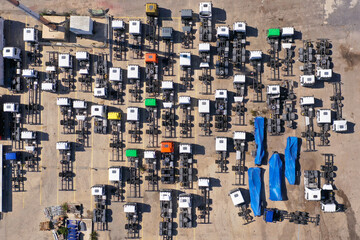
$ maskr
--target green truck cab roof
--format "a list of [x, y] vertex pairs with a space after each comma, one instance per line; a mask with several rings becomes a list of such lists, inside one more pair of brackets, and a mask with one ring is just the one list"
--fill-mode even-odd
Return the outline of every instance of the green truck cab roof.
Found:
[[268, 30], [268, 34], [267, 36], [268, 38], [275, 37], [279, 37], [280, 35], [280, 29], [276, 28], [272, 28]]
[[126, 157], [138, 157], [138, 153], [137, 149], [127, 149], [126, 152]]
[[157, 106], [156, 99], [154, 98], [148, 98], [146, 99], [145, 100], [145, 107], [155, 107]]

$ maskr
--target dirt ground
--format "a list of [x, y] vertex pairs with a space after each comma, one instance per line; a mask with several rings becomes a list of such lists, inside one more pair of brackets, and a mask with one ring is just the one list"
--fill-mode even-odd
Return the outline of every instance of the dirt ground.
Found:
[[[228, 195], [229, 191], [234, 188], [234, 174], [231, 170], [231, 165], [235, 164], [235, 152], [231, 152], [229, 158], [230, 173], [216, 173], [215, 156], [215, 136], [222, 136], [232, 138], [233, 131], [243, 131], [252, 132], [254, 127], [249, 124], [251, 117], [250, 110], [266, 110], [266, 103], [253, 103], [253, 90], [248, 88], [247, 101], [246, 127], [233, 125], [227, 133], [215, 133], [210, 137], [199, 136], [201, 130], [197, 127], [193, 128], [194, 137], [190, 139], [174, 138], [175, 141], [195, 144], [197, 177], [212, 177], [217, 183], [209, 193], [213, 203], [210, 218], [211, 224], [197, 224], [196, 228], [186, 229], [176, 228], [174, 239], [354, 239], [360, 239], [360, 226], [357, 222], [360, 215], [360, 189], [351, 185], [359, 181], [358, 170], [360, 166], [358, 159], [360, 138], [358, 120], [360, 116], [360, 106], [358, 74], [360, 61], [360, 47], [357, 43], [360, 36], [360, 4], [358, 0], [288, 1], [280, 0], [270, 1], [266, 0], [258, 1], [213, 0], [213, 15], [217, 25], [231, 25], [236, 21], [246, 21], [254, 34], [246, 39], [250, 42], [246, 49], [267, 51], [266, 30], [273, 27], [283, 27], [292, 26], [301, 33], [301, 39], [329, 38], [332, 43], [332, 56], [336, 77], [341, 79], [344, 99], [343, 117], [349, 122], [350, 133], [340, 134], [331, 132], [330, 147], [316, 147], [317, 152], [305, 152], [305, 141], [303, 141], [300, 156], [301, 171], [320, 168], [324, 161], [323, 153], [335, 153], [335, 164], [338, 168], [335, 179], [336, 193], [336, 201], [346, 206], [346, 211], [337, 213], [321, 213], [319, 202], [305, 202], [303, 181], [298, 185], [286, 185], [287, 201], [274, 202], [269, 199], [269, 186], [268, 164], [260, 166], [265, 170], [263, 182], [265, 186], [264, 205], [290, 211], [306, 211], [313, 215], [320, 214], [320, 225], [297, 225], [287, 222], [267, 224], [258, 216], [251, 224], [243, 225], [243, 221], [238, 215]], [[128, 166], [127, 162], [118, 163], [110, 162], [109, 135], [90, 134], [90, 148], [75, 152], [75, 191], [65, 192], [59, 190], [59, 181], [60, 157], [55, 148], [56, 142], [66, 140], [75, 142], [77, 136], [63, 134], [59, 124], [60, 120], [60, 111], [56, 105], [56, 97], [63, 96], [45, 92], [41, 93], [41, 125], [35, 126], [24, 124], [25, 128], [41, 132], [41, 172], [26, 173], [25, 192], [13, 193], [9, 190], [5, 194], [7, 212], [0, 221], [0, 239], [52, 239], [51, 233], [39, 231], [39, 221], [46, 221], [43, 212], [44, 207], [70, 202], [81, 202], [85, 207], [85, 217], [92, 209], [94, 204], [90, 189], [94, 184], [108, 184], [108, 167], [119, 165]], [[54, 10], [58, 13], [66, 13], [87, 14], [88, 8], [110, 8], [109, 14], [127, 22], [131, 18], [145, 20], [145, 1], [131, 1], [79, 0], [75, 1], [23, 0], [23, 4], [38, 12]], [[160, 239], [158, 235], [158, 225], [160, 221], [159, 192], [145, 192], [147, 183], [142, 175], [141, 198], [125, 200], [144, 204], [146, 210], [142, 215], [142, 228], [139, 236], [144, 239]], [[5, 37], [7, 46], [25, 47], [20, 33], [25, 25], [34, 26], [39, 24], [5, 1], [0, 7], [0, 16], [6, 20], [6, 28]], [[162, 1], [157, 1], [161, 8], [162, 26], [172, 26], [176, 31], [181, 31], [180, 10], [190, 8], [197, 14], [199, 10], [198, 1]], [[122, 203], [111, 202], [109, 208], [112, 212], [109, 231], [99, 232], [101, 239], [125, 239], [126, 235], [124, 225], [126, 220]], [[305, 124], [297, 102], [297, 128], [293, 130], [287, 128], [282, 136], [267, 136], [267, 162], [273, 152], [284, 153], [287, 136], [296, 136], [300, 138]], [[331, 108], [332, 84], [326, 83], [315, 88], [304, 88], [300, 86], [294, 89], [298, 100], [302, 96], [314, 96], [318, 99], [316, 108]], [[131, 103], [127, 97], [124, 105], [114, 106], [111, 101], [94, 98], [92, 93], [85, 93], [78, 91], [81, 84], [77, 83], [77, 90], [67, 95], [67, 97], [108, 105], [125, 112], [128, 106], [144, 107], [144, 103]], [[195, 99], [207, 99], [214, 100], [214, 95], [200, 95], [201, 86], [198, 80], [201, 70], [196, 66], [194, 70], [194, 90], [180, 93], [177, 96], [188, 95]], [[232, 84], [233, 77], [226, 79], [214, 79], [212, 89], [227, 89], [234, 92]], [[112, 66], [126, 68], [128, 64], [137, 64], [144, 68], [144, 59], [132, 59], [130, 53], [125, 61], [112, 61]], [[85, 50], [79, 47], [43, 47], [44, 63], [47, 56], [46, 51], [71, 52]], [[144, 133], [142, 144], [129, 144], [129, 137], [125, 133], [124, 137], [126, 148], [146, 149], [147, 139]], [[254, 143], [250, 141], [246, 159], [246, 167], [255, 167], [254, 158], [249, 154], [254, 148]], [[180, 69], [177, 57], [174, 77], [163, 77], [180, 84]], [[294, 77], [286, 78], [299, 82], [301, 62], [297, 61], [294, 66]], [[271, 74], [265, 63], [263, 76], [264, 84], [271, 84], [267, 79]], [[169, 188], [184, 191], [179, 184], [160, 186], [160, 189]], [[191, 54], [198, 55], [198, 31]], [[201, 195], [201, 191], [195, 182], [194, 188], [185, 192]], [[195, 118], [194, 125], [198, 126], [198, 106], [194, 106], [193, 114]], [[92, 54], [104, 52], [108, 53], [108, 49], [94, 49], [88, 50]], [[7, 97], [10, 93], [6, 88], [0, 88], [0, 95]], [[174, 51], [178, 54], [183, 51], [180, 43], [176, 43]], [[19, 94], [22, 104], [27, 102], [27, 93]], [[298, 57], [297, 48], [302, 47], [302, 40], [296, 40], [296, 61]], [[39, 67], [38, 71], [44, 71], [45, 67]], [[3, 145], [9, 145], [8, 141], [2, 141]], [[263, 116], [269, 117], [269, 113], [264, 112]], [[196, 22], [195, 31], [200, 27]], [[177, 137], [181, 129], [177, 127]], [[248, 189], [248, 184], [240, 188]], [[161, 43], [160, 50], [166, 47]], [[247, 174], [244, 182], [248, 183]], [[129, 95], [127, 85], [125, 92]], [[214, 68], [211, 76], [215, 76]], [[88, 40], [78, 40], [83, 43]], [[315, 145], [319, 144], [318, 137]], [[160, 137], [159, 142], [165, 138]], [[180, 109], [175, 110], [180, 114]]]

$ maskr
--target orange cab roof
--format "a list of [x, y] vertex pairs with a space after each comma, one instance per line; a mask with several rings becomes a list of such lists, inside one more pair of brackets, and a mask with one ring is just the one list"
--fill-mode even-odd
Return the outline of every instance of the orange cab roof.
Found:
[[145, 56], [145, 62], [148, 63], [155, 62], [153, 63], [158, 63], [158, 61], [157, 54], [155, 53], [146, 53]]
[[161, 142], [161, 152], [164, 153], [173, 153], [174, 151], [174, 142]]

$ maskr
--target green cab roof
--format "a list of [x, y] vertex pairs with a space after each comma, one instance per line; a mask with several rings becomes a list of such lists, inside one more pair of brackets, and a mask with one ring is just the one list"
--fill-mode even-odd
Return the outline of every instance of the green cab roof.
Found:
[[269, 29], [268, 32], [268, 37], [279, 37], [280, 35], [280, 29], [276, 28], [271, 28], [273, 29]]
[[145, 107], [155, 107], [157, 106], [156, 101], [156, 99], [154, 98], [149, 98], [145, 99]]
[[137, 149], [127, 149], [126, 152], [126, 157], [138, 157], [138, 153]]

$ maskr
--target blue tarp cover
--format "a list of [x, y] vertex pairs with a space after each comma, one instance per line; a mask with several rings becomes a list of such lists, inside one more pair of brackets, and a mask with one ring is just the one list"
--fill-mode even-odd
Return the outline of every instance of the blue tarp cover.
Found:
[[268, 222], [273, 222], [274, 212], [272, 211], [266, 211], [266, 212], [265, 216], [266, 214], [265, 221]]
[[261, 165], [262, 160], [265, 154], [264, 146], [263, 142], [264, 138], [264, 118], [262, 117], [256, 117], [255, 120], [254, 124], [255, 130], [255, 142], [257, 146], [257, 151], [255, 159], [255, 164], [257, 165]]
[[298, 138], [296, 137], [288, 137], [287, 140], [287, 144], [285, 150], [285, 176], [290, 184], [293, 185], [295, 184], [296, 176], [296, 163], [298, 151]]
[[261, 170], [262, 169], [254, 167], [256, 168], [249, 168], [248, 170], [249, 188], [251, 204], [251, 207], [255, 216], [260, 216], [261, 214]]
[[281, 201], [282, 199], [282, 188], [281, 190], [282, 184], [282, 162], [278, 153], [274, 153], [271, 157], [269, 163], [269, 187], [270, 195], [269, 199], [273, 201]]
[[9, 152], [11, 153], [6, 153], [5, 155], [5, 159], [8, 160], [16, 160], [17, 158], [17, 153], [13, 152]]

